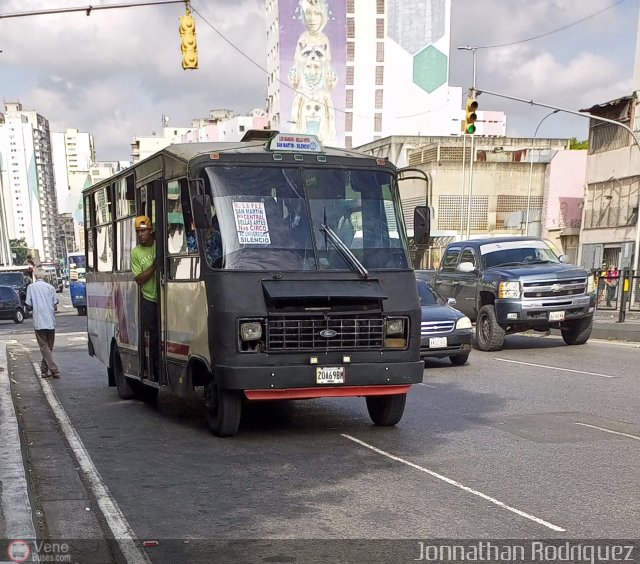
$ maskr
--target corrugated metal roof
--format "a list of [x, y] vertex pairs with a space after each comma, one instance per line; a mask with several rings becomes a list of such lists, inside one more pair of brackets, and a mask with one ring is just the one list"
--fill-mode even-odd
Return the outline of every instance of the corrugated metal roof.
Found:
[[600, 104], [597, 104], [589, 108], [578, 110], [581, 112], [587, 112], [592, 113], [597, 110], [615, 106], [621, 103], [626, 102], [634, 98], [634, 95], [626, 96]]

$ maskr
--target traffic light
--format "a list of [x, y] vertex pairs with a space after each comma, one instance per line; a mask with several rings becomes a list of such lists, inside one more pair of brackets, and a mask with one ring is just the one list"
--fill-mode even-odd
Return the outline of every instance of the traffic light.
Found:
[[474, 134], [476, 131], [476, 127], [475, 123], [477, 119], [477, 115], [476, 112], [478, 108], [478, 103], [476, 99], [469, 97], [466, 103], [466, 114], [464, 128], [464, 134]]
[[195, 25], [195, 19], [188, 10], [186, 15], [180, 16], [180, 24], [179, 28], [181, 37], [182, 63], [182, 68], [186, 70], [189, 69], [198, 69], [198, 60]]

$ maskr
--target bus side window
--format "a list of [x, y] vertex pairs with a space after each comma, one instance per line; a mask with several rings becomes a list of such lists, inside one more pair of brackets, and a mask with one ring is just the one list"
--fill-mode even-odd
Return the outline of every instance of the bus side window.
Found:
[[185, 178], [178, 181], [171, 181], [167, 183], [167, 200], [166, 204], [167, 216], [167, 253], [169, 257], [169, 279], [195, 279], [199, 277], [200, 267], [200, 258], [192, 255], [197, 253], [198, 249], [190, 202], [188, 184]]

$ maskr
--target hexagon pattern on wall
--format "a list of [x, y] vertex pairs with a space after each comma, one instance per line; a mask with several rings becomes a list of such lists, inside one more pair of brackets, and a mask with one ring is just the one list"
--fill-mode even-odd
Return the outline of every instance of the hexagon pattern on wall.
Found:
[[447, 65], [448, 63], [446, 55], [432, 45], [430, 45], [413, 56], [413, 82], [421, 88], [429, 93], [431, 93], [439, 87], [446, 83], [447, 79]]
[[410, 54], [415, 54], [426, 46], [437, 41], [445, 35], [446, 11], [446, 0], [388, 0], [387, 17], [388, 36], [397, 43]]

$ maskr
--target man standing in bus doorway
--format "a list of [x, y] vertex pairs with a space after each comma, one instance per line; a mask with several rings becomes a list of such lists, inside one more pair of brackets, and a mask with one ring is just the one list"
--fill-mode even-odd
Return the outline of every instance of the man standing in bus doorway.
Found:
[[135, 220], [135, 228], [139, 243], [131, 252], [131, 270], [142, 293], [141, 306], [141, 325], [143, 333], [147, 331], [149, 335], [149, 354], [150, 360], [149, 375], [151, 379], [157, 380], [157, 368], [159, 343], [157, 305], [157, 283], [155, 275], [156, 271], [156, 249], [155, 236], [150, 218], [146, 216], [138, 216]]
[[54, 347], [56, 322], [55, 313], [59, 301], [54, 287], [44, 281], [45, 274], [43, 270], [35, 270], [36, 282], [29, 285], [27, 289], [25, 304], [33, 310], [33, 323], [37, 342], [42, 355], [41, 370], [42, 379], [52, 377], [56, 379], [60, 377], [59, 369], [53, 358], [52, 352]]

